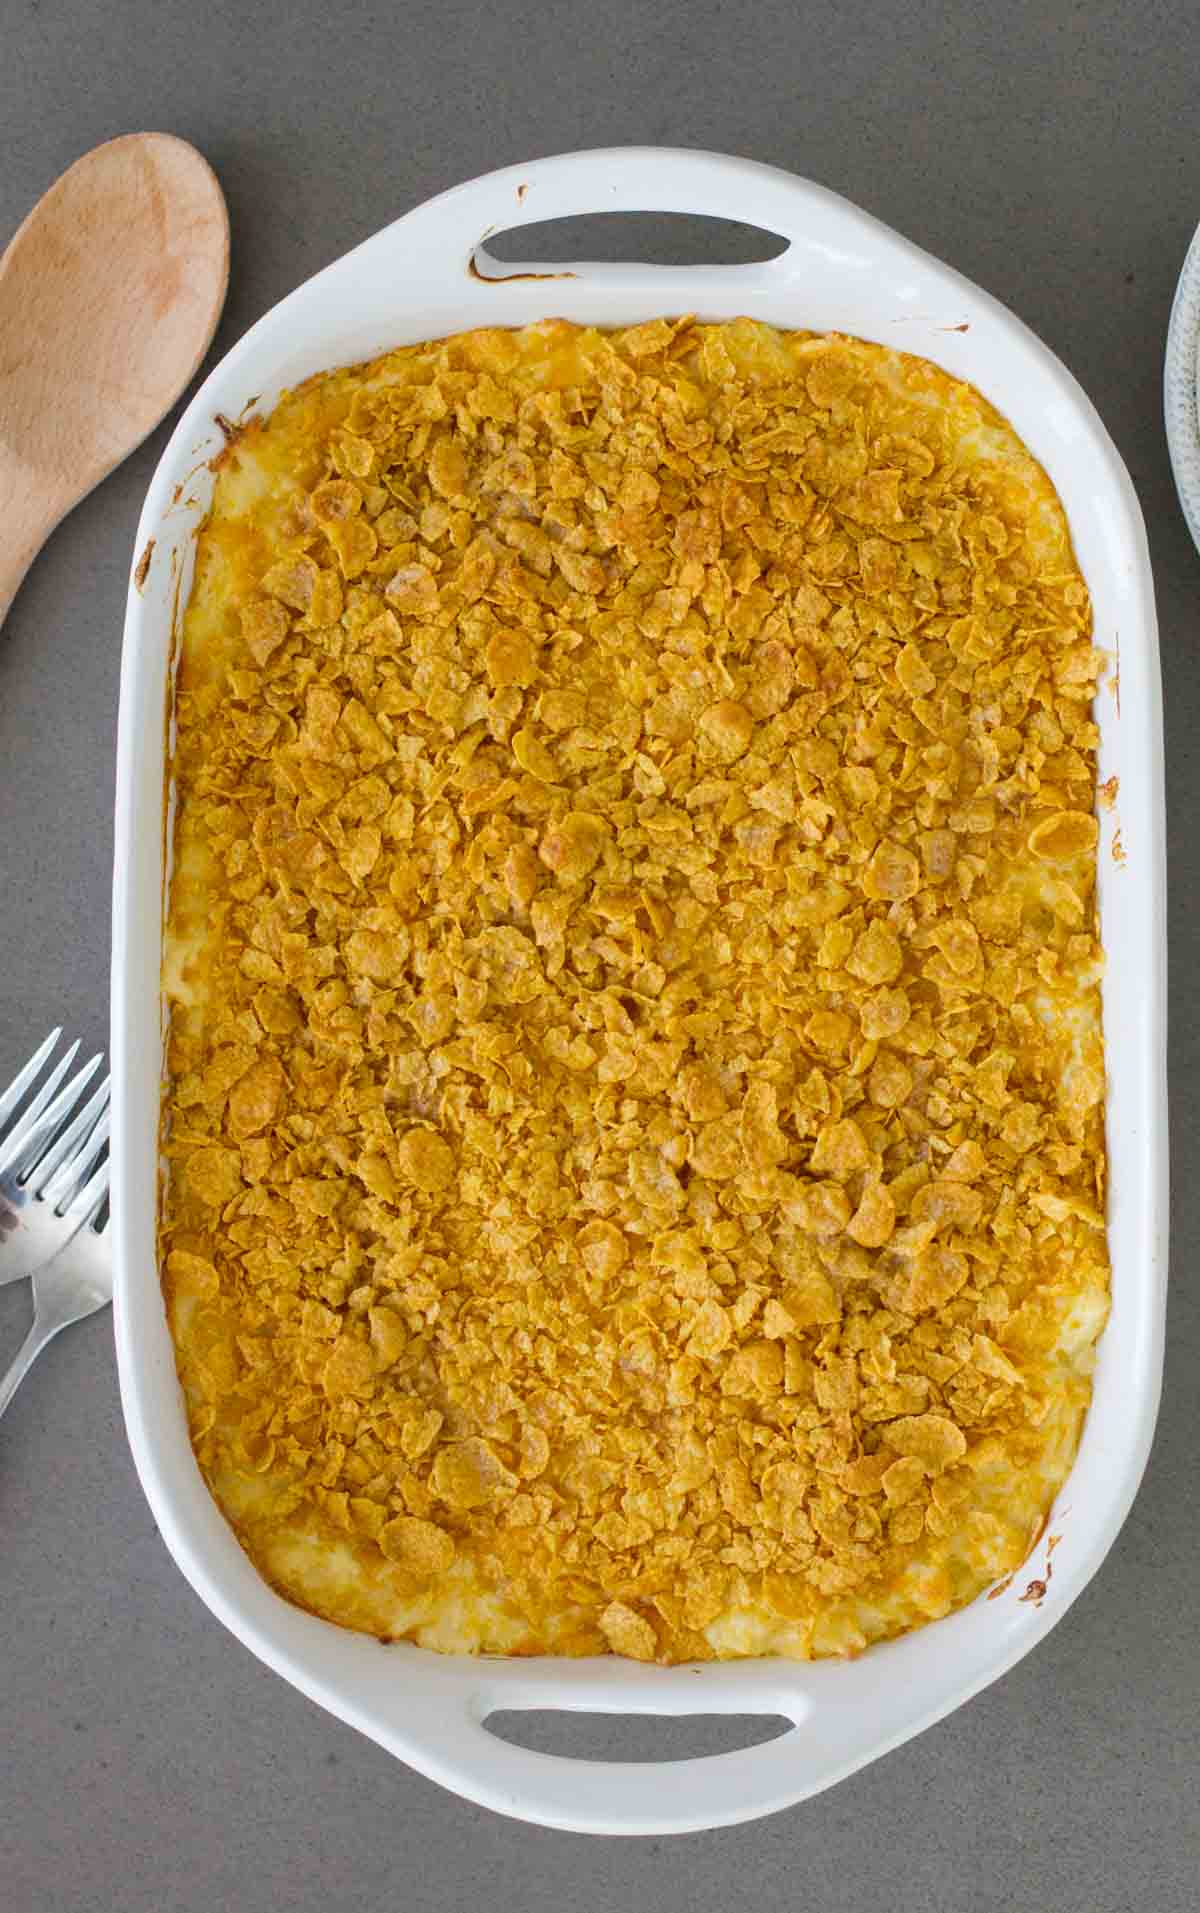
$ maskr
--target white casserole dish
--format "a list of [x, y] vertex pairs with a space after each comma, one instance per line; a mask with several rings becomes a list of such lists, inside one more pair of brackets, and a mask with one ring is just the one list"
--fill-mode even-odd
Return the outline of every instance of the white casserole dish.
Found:
[[[1048, 1633], [1100, 1564], [1126, 1516], [1147, 1460], [1160, 1390], [1166, 1274], [1164, 791], [1159, 668], [1152, 582], [1143, 522], [1128, 474], [1089, 401], [1052, 353], [994, 300], [850, 204], [815, 185], [749, 162], [695, 151], [623, 149], [572, 154], [499, 171], [429, 201], [323, 272], [259, 321], [210, 376], [175, 431], [148, 493], [135, 549], [154, 555], [131, 579], [125, 630], [118, 758], [113, 946], [113, 1213], [117, 1341], [125, 1416], [138, 1471], [164, 1539], [193, 1587], [242, 1642], [311, 1697], [429, 1776], [477, 1803], [544, 1825], [598, 1833], [663, 1834], [738, 1822], [785, 1807], [819, 1791], [931, 1724], [994, 1680]], [[1103, 1005], [1109, 1069], [1110, 1235], [1115, 1294], [1082, 1446], [1043, 1541], [1007, 1589], [848, 1664], [761, 1661], [665, 1670], [621, 1661], [454, 1659], [346, 1633], [287, 1604], [262, 1582], [211, 1499], [193, 1459], [155, 1265], [155, 1218], [161, 1038], [159, 967], [164, 884], [162, 810], [166, 705], [176, 619], [188, 587], [196, 527], [212, 493], [206, 462], [224, 443], [216, 415], [234, 418], [316, 371], [482, 324], [518, 325], [549, 315], [609, 326], [688, 311], [713, 319], [748, 314], [786, 328], [837, 329], [928, 356], [974, 384], [1009, 418], [1058, 486], [1095, 604], [1096, 642], [1119, 657], [1119, 676], [1100, 692], [1101, 778], [1119, 778], [1117, 809], [1102, 815], [1100, 907], [1108, 963]], [[701, 268], [573, 265], [567, 277], [517, 276], [478, 249], [483, 236], [504, 227], [582, 212], [651, 209], [748, 219], [789, 239], [787, 251], [765, 265]], [[660, 1766], [586, 1763], [525, 1751], [495, 1737], [484, 1724], [492, 1710], [532, 1708], [655, 1714], [778, 1714], [794, 1723], [788, 1733], [745, 1750]], [[1119, 826], [1125, 861], [1111, 854]]]

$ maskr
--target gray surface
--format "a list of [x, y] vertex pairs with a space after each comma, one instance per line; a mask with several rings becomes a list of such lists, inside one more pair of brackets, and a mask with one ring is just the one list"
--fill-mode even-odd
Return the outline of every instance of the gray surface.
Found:
[[[0, 1906], [4, 1913], [163, 1913], [423, 1909], [792, 1908], [929, 1913], [1031, 1908], [1063, 1913], [1180, 1913], [1197, 1905], [1200, 1660], [1196, 1650], [1195, 1382], [1200, 1346], [1192, 1263], [1200, 1225], [1200, 1182], [1189, 1159], [1197, 1112], [1200, 1000], [1187, 986], [1199, 868], [1200, 568], [1175, 505], [1160, 424], [1160, 359], [1173, 284], [1200, 208], [1195, 9], [1189, 0], [1102, 0], [1085, 8], [1042, 1], [667, 2], [637, 18], [617, 0], [547, 7], [365, 4], [335, 28], [330, 0], [195, 6], [191, 0], [3, 0], [0, 4], [0, 241], [64, 165], [100, 139], [148, 125], [190, 136], [212, 159], [230, 197], [234, 283], [218, 349], [311, 271], [429, 193], [494, 165], [579, 145], [648, 140], [739, 151], [824, 180], [955, 264], [1028, 319], [1083, 380], [1129, 462], [1146, 508], [1157, 574], [1166, 675], [1174, 954], [1175, 1268], [1164, 1415], [1145, 1489], [1110, 1560], [1059, 1632], [1001, 1683], [949, 1721], [819, 1800], [757, 1826], [670, 1842], [594, 1841], [523, 1828], [462, 1805], [331, 1720], [254, 1662], [200, 1606], [166, 1555], [137, 1487], [120, 1423], [107, 1317], [67, 1333], [35, 1372], [0, 1429]], [[66, 522], [29, 578], [0, 637], [0, 1082], [53, 1019], [101, 1043], [106, 1029], [111, 786], [121, 614], [129, 546], [162, 433]], [[721, 1746], [729, 1728], [552, 1724], [540, 1744], [639, 1754]], [[23, 1332], [24, 1295], [0, 1293], [0, 1350]]]

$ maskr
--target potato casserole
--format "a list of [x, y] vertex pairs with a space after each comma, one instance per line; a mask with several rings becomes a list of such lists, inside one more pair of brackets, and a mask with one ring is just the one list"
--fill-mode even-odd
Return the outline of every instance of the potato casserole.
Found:
[[963, 1605], [1023, 1561], [1076, 1452], [1108, 1299], [1093, 697], [1102, 661], [1062, 507], [1046, 474], [987, 400], [928, 361], [852, 338], [681, 318], [607, 333], [558, 321], [464, 334], [316, 377], [232, 433], [198, 549], [176, 680], [160, 1242], [164, 1289], [195, 1452], [212, 1493], [263, 1576], [287, 1598], [342, 1625], [451, 1652], [621, 1654], [664, 1663], [751, 1655], [846, 1656]]

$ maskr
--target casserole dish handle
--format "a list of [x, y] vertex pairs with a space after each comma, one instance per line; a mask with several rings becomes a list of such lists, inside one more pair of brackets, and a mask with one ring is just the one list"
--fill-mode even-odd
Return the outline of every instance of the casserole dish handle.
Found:
[[[503, 169], [462, 184], [424, 203], [397, 222], [403, 233], [406, 268], [430, 291], [444, 289], [448, 278], [465, 306], [489, 307], [489, 317], [502, 324], [505, 289], [528, 293], [530, 281], [570, 277], [618, 287], [633, 272], [643, 284], [647, 276], [678, 279], [682, 291], [692, 274], [741, 284], [748, 291], [800, 275], [807, 264], [836, 262], [840, 270], [871, 275], [873, 250], [884, 244], [916, 259], [915, 251], [872, 217], [821, 186], [756, 161], [699, 150], [630, 147], [574, 152]], [[766, 229], [789, 242], [778, 256], [753, 264], [690, 267], [581, 263], [529, 266], [498, 261], [486, 250], [486, 240], [497, 231], [567, 217], [614, 212], [653, 212], [714, 217]], [[464, 298], [461, 276], [465, 267], [469, 282]]]
[[[603, 1835], [666, 1835], [730, 1824], [782, 1808], [810, 1789], [805, 1777], [827, 1767], [830, 1750], [824, 1736], [811, 1733], [812, 1699], [785, 1684], [791, 1663], [753, 1663], [751, 1690], [708, 1684], [703, 1666], [667, 1670], [660, 1685], [648, 1691], [637, 1663], [580, 1663], [579, 1687], [569, 1689], [531, 1663], [498, 1662], [498, 1679], [472, 1687], [419, 1723], [423, 1771], [461, 1795], [500, 1812], [555, 1829]], [[502, 1738], [485, 1724], [494, 1712], [535, 1710], [680, 1717], [698, 1714], [784, 1718], [791, 1725], [771, 1739], [726, 1752], [664, 1761], [600, 1761], [540, 1752]]]

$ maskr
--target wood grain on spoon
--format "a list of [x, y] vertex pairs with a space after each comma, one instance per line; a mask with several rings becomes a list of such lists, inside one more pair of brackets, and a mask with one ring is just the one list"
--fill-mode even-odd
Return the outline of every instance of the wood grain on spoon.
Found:
[[224, 196], [210, 166], [192, 146], [170, 135], [146, 133], [120, 137], [87, 153], [58, 179], [20, 227], [0, 261], [0, 623], [34, 557], [61, 518], [145, 438], [186, 388], [212, 340], [228, 282], [229, 232]]

